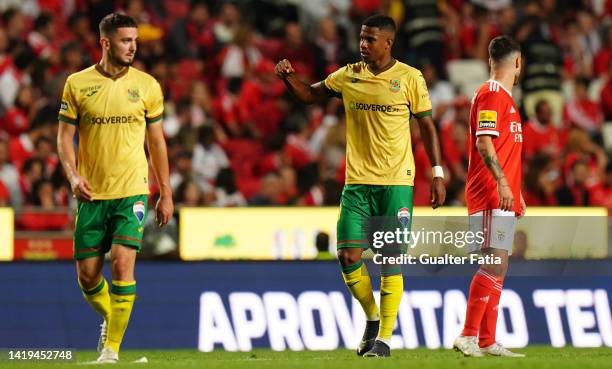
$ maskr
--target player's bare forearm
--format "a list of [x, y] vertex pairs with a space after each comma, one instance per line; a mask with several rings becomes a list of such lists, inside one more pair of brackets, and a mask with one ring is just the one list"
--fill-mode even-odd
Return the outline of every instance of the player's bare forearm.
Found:
[[[428, 156], [432, 166], [441, 166], [441, 153], [439, 141], [435, 127], [431, 116], [424, 116], [426, 117], [417, 118], [423, 142]], [[436, 209], [445, 203], [446, 193], [443, 177], [437, 176], [432, 177], [432, 185], [430, 191], [430, 201], [432, 208]]]
[[327, 94], [325, 92], [321, 81], [313, 85], [310, 85], [298, 79], [294, 74], [283, 80], [283, 81], [290, 92], [301, 102], [308, 105], [323, 101], [327, 98]]
[[59, 126], [57, 139], [58, 155], [67, 177], [70, 182], [77, 175], [75, 150], [74, 145], [74, 138], [76, 127], [70, 124], [60, 121]]
[[433, 120], [431, 116], [426, 116], [421, 118], [417, 118], [419, 125], [421, 135], [424, 145], [427, 154], [432, 166], [436, 166], [441, 165], [441, 153], [439, 141], [435, 126]]
[[505, 175], [501, 166], [498, 160], [493, 142], [491, 137], [486, 135], [482, 135], [477, 137], [476, 142], [476, 146], [481, 157], [484, 163], [488, 169], [491, 174], [497, 182], [505, 182]]
[[167, 148], [164, 137], [161, 122], [155, 123], [148, 126], [147, 133], [147, 142], [154, 174], [160, 187], [160, 196], [167, 196], [171, 198], [172, 193], [169, 181], [169, 166], [167, 152]]
[[156, 214], [156, 222], [159, 227], [162, 227], [168, 223], [174, 212], [174, 207], [172, 197], [172, 192], [169, 180], [169, 166], [166, 145], [161, 122], [151, 124], [147, 126], [147, 142], [153, 170], [159, 186], [160, 186], [160, 196], [155, 206]]
[[311, 85], [302, 81], [295, 75], [295, 71], [289, 61], [285, 59], [279, 61], [275, 67], [275, 74], [282, 80], [289, 91], [293, 95], [301, 102], [305, 104], [312, 104], [323, 101], [328, 96], [326, 87], [321, 82]]

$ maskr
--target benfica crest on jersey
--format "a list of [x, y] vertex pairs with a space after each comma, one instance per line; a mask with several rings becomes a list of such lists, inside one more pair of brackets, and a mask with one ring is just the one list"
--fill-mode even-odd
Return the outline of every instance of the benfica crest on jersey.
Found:
[[390, 81], [390, 85], [389, 87], [391, 92], [395, 92], [394, 93], [399, 91], [401, 87], [400, 80], [398, 79], [393, 79], [391, 80]]

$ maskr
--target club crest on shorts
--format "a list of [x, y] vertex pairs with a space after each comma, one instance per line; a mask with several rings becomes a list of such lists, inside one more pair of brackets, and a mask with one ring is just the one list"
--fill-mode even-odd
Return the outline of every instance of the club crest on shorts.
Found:
[[142, 223], [143, 220], [145, 215], [145, 205], [143, 201], [138, 201], [134, 203], [133, 208], [133, 212], [137, 219], [138, 219], [139, 223]]
[[403, 227], [407, 227], [410, 221], [410, 213], [409, 209], [404, 207], [405, 208], [400, 208], [397, 213], [397, 218], [399, 222]]

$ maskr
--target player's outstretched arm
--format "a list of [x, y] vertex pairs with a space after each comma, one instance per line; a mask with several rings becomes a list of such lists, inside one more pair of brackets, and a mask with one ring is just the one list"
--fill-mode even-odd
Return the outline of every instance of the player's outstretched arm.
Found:
[[[425, 116], [420, 118], [417, 118], [423, 142], [429, 159], [433, 167], [440, 166], [441, 164], [441, 153], [439, 141], [435, 127], [431, 116]], [[430, 197], [431, 205], [434, 209], [444, 204], [446, 195], [446, 191], [443, 177], [437, 176], [433, 176]]]
[[329, 96], [327, 89], [322, 82], [310, 85], [300, 80], [296, 77], [295, 72], [289, 60], [283, 59], [276, 64], [275, 71], [276, 75], [281, 79], [282, 79], [289, 91], [300, 101], [305, 104], [312, 104], [323, 101]]
[[74, 144], [74, 136], [77, 128], [73, 125], [59, 120], [59, 125], [57, 141], [58, 151], [59, 158], [70, 184], [74, 196], [83, 201], [91, 201], [92, 199], [91, 187], [87, 180], [79, 176], [76, 167], [76, 160]]
[[497, 183], [499, 198], [499, 207], [501, 210], [510, 211], [513, 209], [514, 202], [514, 198], [511, 187], [510, 187], [500, 164], [498, 160], [491, 136], [487, 135], [479, 135], [476, 140], [476, 147], [482, 159], [489, 171], [496, 181]]
[[169, 179], [169, 168], [167, 150], [161, 122], [152, 123], [147, 126], [147, 142], [153, 170], [160, 188], [160, 197], [156, 205], [156, 221], [159, 227], [166, 225], [172, 216], [174, 209], [171, 189]]

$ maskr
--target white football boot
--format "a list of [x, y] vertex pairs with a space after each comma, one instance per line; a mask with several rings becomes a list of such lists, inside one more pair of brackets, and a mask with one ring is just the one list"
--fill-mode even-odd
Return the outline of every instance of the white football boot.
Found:
[[478, 357], [482, 357], [485, 355], [481, 351], [478, 344], [478, 340], [476, 336], [465, 336], [459, 335], [455, 340], [453, 344], [453, 348], [457, 351], [462, 352], [465, 356]]
[[525, 357], [525, 354], [515, 353], [503, 347], [500, 343], [497, 342], [489, 346], [481, 348], [481, 352], [485, 354], [493, 356], [508, 357]]

